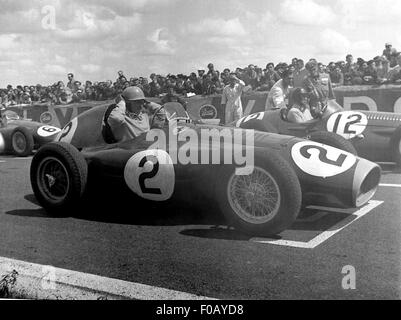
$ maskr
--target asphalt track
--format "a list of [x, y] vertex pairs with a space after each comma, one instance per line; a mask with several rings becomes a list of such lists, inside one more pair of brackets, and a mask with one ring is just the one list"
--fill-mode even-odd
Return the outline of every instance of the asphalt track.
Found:
[[[359, 211], [334, 211], [324, 208], [309, 208], [291, 228], [276, 239], [252, 239], [219, 225], [223, 223], [212, 206], [201, 210], [187, 206], [177, 207], [142, 207], [128, 199], [108, 198], [101, 197], [89, 205], [88, 209], [72, 213], [71, 217], [50, 217], [37, 204], [30, 185], [29, 176], [30, 158], [18, 159], [11, 157], [0, 157], [0, 257], [4, 257], [92, 274], [220, 299], [401, 299], [401, 173], [390, 165], [383, 165], [382, 185], [370, 204]], [[342, 288], [343, 266], [352, 265], [356, 271], [356, 290], [346, 290]]]

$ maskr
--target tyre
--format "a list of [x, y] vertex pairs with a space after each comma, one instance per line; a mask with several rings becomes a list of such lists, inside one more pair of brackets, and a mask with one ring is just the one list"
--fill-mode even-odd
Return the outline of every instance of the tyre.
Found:
[[342, 137], [337, 134], [330, 132], [322, 131], [318, 131], [310, 134], [308, 138], [312, 141], [325, 144], [332, 147], [348, 152], [354, 155], [357, 155], [357, 152], [355, 148], [351, 142]]
[[69, 210], [72, 210], [77, 207], [85, 191], [87, 182], [88, 170], [86, 161], [77, 149], [71, 145], [63, 142], [56, 142], [45, 145], [37, 152], [33, 158], [30, 171], [31, 184], [35, 195], [39, 203], [50, 213], [56, 215], [60, 215], [69, 214]]
[[392, 160], [396, 163], [398, 167], [401, 167], [401, 126], [395, 130], [395, 131], [390, 141], [390, 151], [392, 156]]
[[25, 157], [31, 155], [33, 151], [34, 145], [34, 141], [32, 133], [27, 128], [23, 127], [16, 127], [18, 128], [14, 129], [11, 135], [11, 150], [13, 154], [19, 157]]
[[267, 153], [256, 159], [253, 173], [247, 176], [238, 176], [235, 172], [235, 168], [226, 166], [220, 172], [218, 181], [216, 187], [217, 200], [221, 210], [228, 223], [244, 233], [254, 236], [270, 236], [278, 234], [290, 227], [297, 217], [300, 211], [302, 199], [301, 187], [298, 178], [290, 165], [279, 155], [275, 153]]

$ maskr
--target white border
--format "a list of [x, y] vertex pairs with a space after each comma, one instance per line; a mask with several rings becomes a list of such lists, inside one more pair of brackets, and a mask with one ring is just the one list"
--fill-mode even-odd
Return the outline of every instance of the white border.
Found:
[[[357, 211], [353, 213], [348, 212], [350, 210], [339, 209], [320, 207], [309, 207], [312, 209], [318, 209], [328, 212], [347, 213], [351, 214], [345, 219], [341, 221], [327, 230], [323, 232], [314, 238], [307, 242], [294, 241], [288, 240], [265, 240], [258, 238], [254, 238], [249, 240], [256, 243], [277, 245], [297, 248], [308, 249], [313, 249], [320, 245], [336, 234], [344, 229], [367, 214], [374, 209], [385, 202], [383, 201], [377, 201], [373, 200], [368, 202], [365, 206], [361, 208]], [[315, 217], [313, 215], [310, 219]], [[321, 215], [319, 218], [323, 216]]]

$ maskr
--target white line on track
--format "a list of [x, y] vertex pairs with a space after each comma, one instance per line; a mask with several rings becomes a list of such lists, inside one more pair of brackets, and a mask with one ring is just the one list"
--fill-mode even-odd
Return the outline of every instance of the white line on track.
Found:
[[288, 240], [265, 240], [258, 238], [250, 239], [256, 243], [268, 244], [284, 246], [307, 249], [313, 249], [320, 245], [324, 242], [353, 223], [358, 220], [383, 203], [383, 201], [372, 201], [374, 200], [368, 202], [368, 204], [353, 213], [348, 210], [320, 207], [309, 207], [315, 209], [331, 212], [346, 213], [351, 213], [348, 217], [335, 225], [328, 230], [323, 232], [311, 240], [307, 242], [294, 241]]
[[16, 276], [17, 281], [13, 288], [13, 293], [19, 297], [30, 299], [58, 299], [67, 300], [71, 299], [90, 300], [102, 298], [113, 299], [157, 300], [216, 300], [216, 299], [173, 290], [115, 279], [74, 271], [36, 264], [26, 262], [7, 258], [0, 257], [0, 276], [11, 274], [14, 270], [18, 272]]
[[379, 184], [379, 186], [384, 187], [400, 188], [401, 188], [401, 184]]

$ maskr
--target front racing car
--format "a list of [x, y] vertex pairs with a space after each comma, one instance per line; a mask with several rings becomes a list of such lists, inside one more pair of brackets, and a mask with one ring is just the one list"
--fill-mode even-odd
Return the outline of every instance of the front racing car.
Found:
[[[201, 197], [216, 203], [230, 225], [251, 235], [270, 235], [277, 234], [290, 227], [300, 213], [302, 205], [319, 205], [345, 208], [362, 206], [373, 197], [378, 186], [381, 173], [377, 165], [348, 152], [316, 142], [294, 137], [233, 128], [189, 123], [184, 113], [179, 115], [167, 105], [166, 110], [172, 123], [163, 130], [153, 130], [133, 140], [110, 145], [105, 143], [101, 133], [102, 120], [107, 108], [102, 107], [93, 109], [72, 120], [60, 134], [60, 142], [48, 144], [41, 148], [34, 157], [31, 168], [31, 183], [37, 199], [47, 211], [57, 213], [75, 208], [89, 187], [100, 187], [102, 191], [124, 190], [135, 197], [152, 201], [177, 203]], [[157, 136], [158, 145], [154, 140], [148, 138]], [[168, 143], [163, 145], [160, 141]]]

